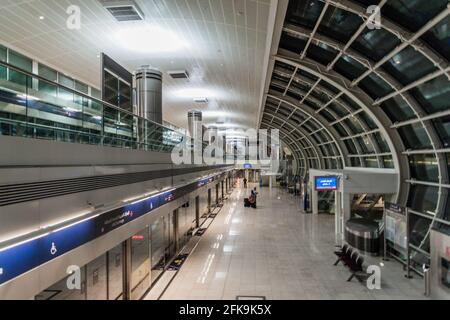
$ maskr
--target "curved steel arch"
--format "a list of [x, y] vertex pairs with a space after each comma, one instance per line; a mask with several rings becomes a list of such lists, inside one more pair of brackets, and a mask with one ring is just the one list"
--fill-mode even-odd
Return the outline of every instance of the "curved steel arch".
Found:
[[[309, 158], [304, 152], [304, 151], [297, 143], [297, 142], [290, 137], [286, 135], [285, 134], [285, 138], [289, 140], [291, 142], [284, 142], [286, 143], [290, 146], [293, 151], [298, 153], [301, 154], [301, 158], [303, 161], [304, 166], [305, 170], [305, 177], [307, 172], [308, 172], [310, 168], [308, 160]], [[278, 129], [278, 128], [270, 124], [266, 123], [263, 120], [262, 124], [266, 125], [269, 128], [274, 129]], [[314, 146], [311, 146], [311, 147], [317, 155], [317, 151], [314, 148]], [[292, 145], [295, 145], [297, 149], [293, 148], [292, 149]], [[321, 164], [319, 160], [319, 164], [321, 167]]]
[[[284, 141], [285, 143], [289, 145], [293, 152], [294, 152], [301, 155], [301, 157], [299, 157], [298, 162], [299, 164], [299, 159], [302, 159], [304, 164], [305, 164], [304, 169], [305, 167], [307, 172], [309, 169], [309, 164], [307, 160], [308, 158], [301, 147], [299, 146], [297, 141], [286, 135], [283, 136], [282, 140], [286, 139], [289, 141]], [[261, 123], [268, 127], [266, 128], [275, 129], [279, 129], [269, 124], [264, 122], [264, 121]], [[291, 147], [294, 145], [296, 148]], [[312, 145], [311, 148], [315, 148]]]
[[[291, 124], [289, 124], [290, 126], [294, 128], [294, 130], [293, 131], [289, 131], [283, 127], [278, 127], [274, 124], [271, 123], [269, 124], [266, 123], [266, 125], [269, 125], [275, 129], [277, 129], [284, 133], [287, 138], [288, 136], [294, 134], [291, 132], [295, 131], [300, 134], [300, 139], [297, 140], [300, 141], [304, 139], [305, 139], [313, 150], [320, 162], [321, 157], [319, 156], [321, 155], [323, 156], [322, 152], [321, 152], [316, 143], [309, 139], [307, 134], [301, 130], [298, 129]], [[281, 120], [281, 118], [277, 117], [278, 120]], [[302, 146], [304, 147], [302, 148], [310, 148], [308, 147]]]
[[[321, 116], [320, 115], [318, 120], [317, 115], [315, 115], [311, 112], [300, 107], [296, 105], [292, 102], [280, 97], [268, 93], [266, 96], [281, 101], [286, 104], [287, 104], [303, 113], [310, 119], [312, 119], [319, 124], [320, 127], [328, 133], [328, 134], [333, 140], [334, 141], [338, 151], [339, 151], [342, 162], [345, 167], [346, 165], [346, 157], [344, 157], [348, 154], [348, 150], [347, 150], [345, 145], [342, 145], [336, 140], [337, 134], [333, 134], [322, 121], [327, 122], [326, 119], [320, 119], [323, 117]], [[309, 109], [310, 109], [308, 106], [304, 106]], [[345, 150], [345, 152], [342, 151]]]
[[[397, 95], [401, 97], [409, 106], [416, 116], [417, 122], [421, 124], [425, 131], [431, 143], [433, 151], [438, 163], [438, 173], [441, 184], [448, 184], [449, 180], [449, 176], [447, 166], [447, 161], [446, 156], [436, 150], [443, 147], [436, 130], [429, 120], [421, 119], [428, 115], [416, 99], [404, 89], [410, 89], [420, 83], [424, 82], [423, 79], [427, 79], [427, 81], [440, 75], [445, 71], [450, 70], [446, 64], [440, 72], [431, 73], [432, 77], [430, 79], [430, 74], [426, 75], [419, 79], [405, 86], [403, 86], [389, 74], [379, 68], [375, 70], [372, 68], [377, 64], [369, 58], [353, 50], [333, 39], [321, 34], [319, 35], [315, 34], [313, 38], [314, 40], [325, 44], [338, 50], [339, 53], [332, 63], [327, 66], [327, 70], [330, 70], [336, 59], [344, 54], [346, 54], [358, 61], [386, 82], [394, 91], [381, 98], [374, 101], [372, 105], [378, 105], [382, 102]], [[439, 185], [438, 206], [437, 211], [443, 212], [445, 204], [447, 189]], [[309, 29], [294, 26], [292, 27], [288, 26], [284, 28], [290, 32], [299, 34], [306, 37], [310, 36]], [[406, 150], [403, 145], [402, 152]], [[409, 176], [404, 179], [410, 180]]]
[[[339, 74], [335, 75], [331, 72], [327, 72], [319, 62], [306, 58], [302, 61], [296, 60], [292, 60], [291, 58], [278, 55], [274, 57], [274, 59], [304, 70], [325, 81], [344, 93], [371, 117], [374, 122], [380, 130], [384, 137], [391, 151], [395, 170], [399, 173], [398, 187], [395, 201], [399, 202], [406, 203], [406, 198], [400, 198], [408, 193], [401, 192], [404, 188], [408, 189], [410, 187], [403, 182], [405, 176], [409, 176], [409, 170], [406, 171], [405, 168], [409, 168], [408, 162], [405, 158], [401, 159], [401, 155], [399, 151], [404, 149], [403, 142], [398, 133], [390, 128], [390, 126], [386, 124], [391, 122], [381, 110], [371, 109], [367, 106], [373, 104], [369, 103], [364, 103], [363, 99], [366, 101], [371, 100], [364, 91], [355, 88], [350, 89], [349, 81]], [[332, 78], [337, 78], [344, 83], [342, 85]], [[308, 61], [314, 68], [307, 65]]]
[[[315, 85], [316, 89], [313, 91], [317, 93], [316, 88], [320, 92], [325, 93], [330, 99], [330, 101], [324, 104], [316, 98], [308, 97], [309, 93], [302, 99], [302, 101], [306, 100], [311, 101], [319, 105], [323, 105], [318, 109], [313, 112], [317, 114], [324, 109], [331, 114], [337, 118], [336, 122], [339, 122], [340, 124], [348, 134], [350, 136], [356, 135], [353, 131], [346, 123], [342, 121], [352, 115], [356, 115], [356, 112], [352, 111], [351, 108], [344, 103], [339, 101], [336, 95], [336, 99], [332, 99], [332, 94], [328, 90], [328, 89], [321, 86]], [[349, 114], [343, 117], [338, 116], [334, 111], [325, 107], [334, 102], [337, 103], [349, 113]], [[372, 135], [368, 135], [368, 137], [372, 147], [378, 155], [380, 153], [379, 146]], [[371, 131], [363, 121], [357, 116], [356, 119], [365, 132]], [[358, 151], [358, 154], [364, 154], [361, 149], [359, 144], [355, 142], [353, 136], [351, 139], [355, 147]], [[299, 79], [307, 83], [312, 86], [312, 81], [308, 81], [308, 79]], [[301, 93], [303, 93], [306, 91], [299, 89], [295, 89]], [[379, 167], [381, 167], [381, 159], [378, 158]], [[288, 92], [290, 84], [288, 84], [285, 92]], [[291, 80], [296, 78], [295, 74], [293, 74]], [[275, 68], [273, 72], [278, 71]], [[272, 83], [278, 83], [273, 81], [272, 81]], [[331, 123], [332, 125], [335, 123]], [[363, 111], [362, 109], [359, 110]]]

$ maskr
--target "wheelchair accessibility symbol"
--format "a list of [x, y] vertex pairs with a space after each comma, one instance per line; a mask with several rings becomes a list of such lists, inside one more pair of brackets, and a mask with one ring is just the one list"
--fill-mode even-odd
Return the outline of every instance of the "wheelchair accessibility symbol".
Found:
[[57, 249], [55, 244], [53, 241], [52, 244], [50, 251], [51, 255], [55, 255], [57, 253]]

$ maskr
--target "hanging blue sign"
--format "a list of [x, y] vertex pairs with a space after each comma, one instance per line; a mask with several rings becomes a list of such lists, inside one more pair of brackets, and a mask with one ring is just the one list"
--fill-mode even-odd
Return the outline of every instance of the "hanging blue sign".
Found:
[[319, 191], [322, 190], [336, 190], [337, 188], [337, 177], [335, 176], [325, 176], [323, 177], [315, 177], [315, 190]]

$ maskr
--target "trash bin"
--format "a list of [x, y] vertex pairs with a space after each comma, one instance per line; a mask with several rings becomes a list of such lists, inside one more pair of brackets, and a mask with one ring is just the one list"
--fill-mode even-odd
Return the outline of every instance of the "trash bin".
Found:
[[424, 280], [424, 284], [425, 288], [424, 289], [424, 295], [428, 297], [429, 295], [430, 297], [431, 285], [431, 279], [430, 266], [425, 264], [424, 264], [422, 268], [423, 268]]

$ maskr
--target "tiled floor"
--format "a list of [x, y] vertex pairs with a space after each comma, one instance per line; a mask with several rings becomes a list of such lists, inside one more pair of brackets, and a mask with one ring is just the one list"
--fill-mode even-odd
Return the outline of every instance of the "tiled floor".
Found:
[[[294, 200], [299, 200], [279, 189], [261, 188], [258, 198], [258, 209], [244, 208], [242, 203], [247, 190], [236, 189], [219, 214], [203, 236], [194, 252], [189, 257], [161, 299], [236, 299], [236, 296], [263, 296], [269, 299], [423, 299], [423, 280], [416, 276], [410, 280], [406, 279], [401, 265], [393, 261], [384, 262], [382, 269], [382, 288], [378, 290], [370, 290], [355, 279], [351, 282], [346, 281], [350, 273], [342, 265], [334, 266], [334, 217], [325, 215], [316, 216], [301, 213]], [[371, 258], [369, 262], [379, 264], [382, 260]]]

